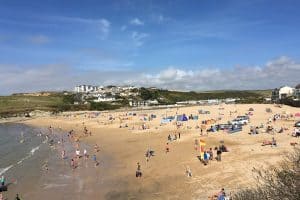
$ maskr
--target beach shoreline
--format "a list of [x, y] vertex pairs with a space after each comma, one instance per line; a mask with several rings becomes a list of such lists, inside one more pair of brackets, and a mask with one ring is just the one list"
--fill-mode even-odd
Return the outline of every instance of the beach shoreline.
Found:
[[[279, 144], [277, 148], [262, 147], [261, 142], [274, 136], [264, 133], [253, 136], [248, 134], [250, 125], [257, 126], [268, 121], [269, 117], [276, 113], [289, 112], [298, 112], [300, 108], [294, 108], [287, 106], [280, 108], [265, 104], [202, 106], [151, 110], [133, 111], [85, 112], [81, 115], [69, 113], [65, 115], [39, 118], [20, 122], [26, 124], [41, 127], [52, 126], [67, 131], [74, 129], [78, 134], [82, 134], [84, 125], [92, 132], [92, 136], [84, 138], [82, 141], [92, 145], [96, 143], [100, 146], [100, 154], [110, 156], [113, 161], [106, 171], [109, 177], [106, 181], [112, 185], [105, 191], [104, 199], [121, 199], [127, 197], [141, 199], [164, 199], [168, 198], [177, 199], [205, 199], [223, 187], [232, 192], [237, 190], [255, 185], [252, 171], [254, 167], [265, 167], [279, 163], [292, 148], [289, 143], [295, 141], [299, 143], [299, 139], [294, 138], [290, 135], [294, 121], [280, 121], [273, 123], [275, 127], [285, 126], [290, 129], [281, 134], [274, 134]], [[202, 120], [221, 117], [220, 124], [233, 119], [237, 115], [241, 115], [247, 112], [250, 107], [254, 108], [254, 114], [251, 118], [251, 123], [238, 133], [230, 134], [224, 132], [212, 133], [200, 137], [200, 130], [195, 128]], [[221, 139], [228, 146], [229, 152], [224, 154], [222, 162], [213, 161], [207, 166], [202, 165], [197, 158], [199, 152], [194, 150], [193, 144], [195, 139], [205, 139], [207, 148], [218, 146]], [[197, 121], [189, 120], [181, 130], [181, 139], [170, 143], [170, 153], [166, 154], [164, 150], [168, 135], [175, 132], [177, 127], [172, 123], [160, 125], [160, 120], [163, 116], [176, 114], [176, 113], [200, 115]], [[143, 175], [140, 179], [135, 177], [136, 163], [141, 162]], [[156, 155], [147, 162], [144, 155], [148, 148], [154, 149]], [[152, 121], [144, 120], [142, 116], [154, 114], [158, 117]], [[191, 169], [194, 177], [188, 178], [185, 174], [185, 169], [188, 165]], [[198, 114], [198, 109], [205, 109], [211, 111], [207, 116]], [[144, 130], [137, 129], [145, 124], [151, 128]], [[266, 113], [265, 109], [271, 107], [273, 113]], [[137, 112], [136, 116], [125, 115], [131, 112]], [[238, 111], [230, 117], [228, 111]], [[98, 191], [89, 191], [96, 195]], [[103, 170], [100, 163], [99, 169]], [[94, 113], [100, 113], [99, 117]], [[113, 121], [108, 118], [115, 118]]]

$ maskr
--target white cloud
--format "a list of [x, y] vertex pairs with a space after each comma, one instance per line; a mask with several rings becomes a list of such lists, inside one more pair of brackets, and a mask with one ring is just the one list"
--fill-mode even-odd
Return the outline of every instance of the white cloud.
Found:
[[49, 37], [48, 37], [44, 35], [34, 35], [36, 36], [32, 36], [28, 38], [28, 41], [31, 43], [40, 45], [43, 44], [49, 43], [50, 41]]
[[70, 23], [78, 25], [79, 24], [87, 25], [98, 30], [99, 30], [101, 39], [105, 39], [108, 35], [110, 31], [111, 22], [108, 20], [104, 18], [96, 19], [83, 18], [77, 17], [64, 17], [60, 16], [58, 17], [54, 17], [55, 20], [58, 20], [66, 23]]
[[99, 19], [97, 22], [99, 28], [102, 33], [106, 36], [108, 35], [106, 34], [108, 34], [110, 30], [110, 26], [111, 24], [108, 20], [104, 19]]
[[170, 67], [155, 74], [142, 74], [139, 79], [127, 81], [130, 83], [142, 86], [156, 86], [162, 88], [184, 90], [205, 90], [228, 89], [268, 89], [278, 87], [282, 85], [289, 85], [294, 86], [300, 82], [299, 76], [300, 72], [300, 64], [287, 57], [280, 57], [269, 62], [265, 66], [236, 67], [223, 69], [217, 68], [207, 68], [196, 70], [186, 70], [174, 67]]
[[142, 21], [138, 18], [133, 18], [135, 19], [130, 20], [130, 24], [133, 25], [139, 26], [144, 25], [144, 22]]
[[165, 16], [161, 14], [155, 14], [151, 15], [152, 20], [157, 23], [160, 24], [162, 24], [171, 20], [170, 18]]
[[268, 89], [278, 87], [282, 85], [287, 85], [294, 86], [300, 83], [299, 75], [300, 73], [300, 63], [288, 57], [280, 57], [269, 62], [262, 66], [257, 66], [243, 67], [239, 66], [230, 68], [203, 68], [195, 70], [189, 70], [176, 67], [168, 67], [158, 72], [148, 73], [141, 71], [125, 70], [121, 71], [120, 68], [110, 69], [106, 71], [100, 70], [89, 70], [81, 71], [76, 68], [63, 64], [57, 64], [38, 66], [0, 65], [0, 94], [6, 94], [15, 92], [19, 92], [49, 90], [61, 90], [65, 89], [69, 90], [78, 84], [90, 84], [101, 85], [116, 84], [120, 85], [125, 84], [131, 84], [139, 86], [155, 86], [161, 88], [181, 90], [191, 90], [195, 91], [204, 90], [233, 89]]
[[133, 40], [135, 45], [138, 47], [142, 46], [144, 44], [144, 40], [148, 37], [149, 37], [149, 34], [145, 33], [141, 33], [134, 31], [133, 33], [132, 31], [131, 37]]

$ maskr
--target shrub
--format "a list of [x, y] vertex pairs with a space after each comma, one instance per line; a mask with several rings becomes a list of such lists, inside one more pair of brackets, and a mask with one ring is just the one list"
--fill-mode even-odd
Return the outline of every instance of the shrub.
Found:
[[257, 181], [257, 187], [253, 188], [241, 190], [234, 194], [232, 198], [234, 200], [258, 200], [256, 199], [263, 200], [300, 200], [300, 149], [296, 148], [294, 152], [288, 155], [286, 159], [277, 167], [273, 167], [267, 170], [255, 169]]

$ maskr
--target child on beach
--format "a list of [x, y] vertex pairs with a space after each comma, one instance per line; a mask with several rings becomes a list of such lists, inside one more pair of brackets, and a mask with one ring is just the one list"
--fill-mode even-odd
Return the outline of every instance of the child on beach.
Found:
[[189, 167], [188, 165], [186, 168], [186, 173], [187, 177], [192, 177], [192, 173], [190, 168]]
[[95, 164], [95, 167], [99, 165], [99, 161], [98, 163], [95, 153], [93, 156], [93, 160]]

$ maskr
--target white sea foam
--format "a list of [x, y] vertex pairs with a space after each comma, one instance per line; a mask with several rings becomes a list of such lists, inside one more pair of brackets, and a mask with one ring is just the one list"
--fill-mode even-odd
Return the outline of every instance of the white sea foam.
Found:
[[33, 155], [38, 149], [39, 151], [40, 146], [38, 146], [34, 148], [30, 151], [30, 155], [31, 153]]
[[44, 189], [56, 188], [59, 187], [59, 188], [62, 187], [67, 186], [67, 184], [57, 184], [53, 183], [51, 184], [46, 184], [44, 185]]
[[32, 149], [31, 150], [28, 155], [23, 158], [17, 162], [17, 164], [21, 164], [24, 160], [29, 159], [33, 154], [34, 156], [34, 154], [38, 149], [39, 151], [40, 146], [38, 146]]
[[4, 174], [6, 172], [14, 166], [12, 165], [9, 166], [5, 168], [0, 168], [0, 175]]

